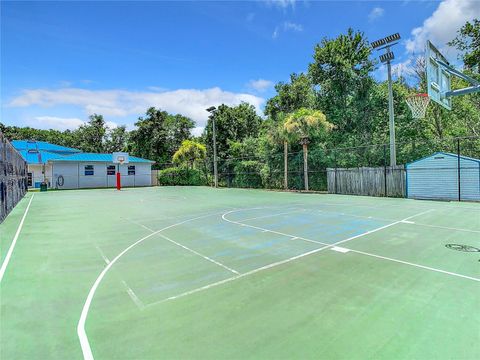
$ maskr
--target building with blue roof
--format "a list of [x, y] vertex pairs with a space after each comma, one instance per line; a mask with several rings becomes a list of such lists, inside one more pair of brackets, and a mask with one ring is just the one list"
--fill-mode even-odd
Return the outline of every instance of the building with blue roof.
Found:
[[120, 172], [122, 186], [151, 186], [151, 165], [155, 162], [130, 155], [128, 163], [122, 164], [114, 164], [112, 154], [106, 153], [84, 153], [77, 149], [62, 146], [41, 141], [27, 140], [12, 140], [12, 145], [17, 149], [28, 164], [28, 186], [37, 189], [44, 180], [51, 187], [61, 189], [68, 189], [98, 187], [114, 187], [116, 183], [116, 172]]

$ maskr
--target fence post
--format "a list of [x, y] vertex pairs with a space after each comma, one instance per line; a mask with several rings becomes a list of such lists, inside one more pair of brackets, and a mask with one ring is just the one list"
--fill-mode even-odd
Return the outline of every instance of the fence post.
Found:
[[331, 151], [333, 151], [334, 165], [334, 194], [337, 194], [337, 161], [336, 157], [335, 148]]
[[288, 142], [286, 141], [284, 141], [284, 189], [287, 190], [288, 190]]
[[304, 187], [305, 191], [309, 191], [308, 174], [308, 147], [307, 143], [302, 143], [303, 147], [304, 171]]
[[457, 168], [458, 186], [458, 201], [461, 201], [461, 169], [460, 150], [460, 139], [458, 138], [456, 139], [457, 145]]
[[384, 144], [383, 147], [384, 166], [384, 196], [386, 197], [388, 196], [387, 187], [387, 166], [386, 159], [387, 155], [386, 148], [386, 144]]

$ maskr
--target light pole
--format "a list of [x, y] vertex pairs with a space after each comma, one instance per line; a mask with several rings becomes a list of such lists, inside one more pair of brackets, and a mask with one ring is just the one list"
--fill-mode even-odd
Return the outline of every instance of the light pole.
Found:
[[212, 119], [212, 123], [213, 141], [214, 162], [214, 185], [216, 189], [218, 186], [218, 182], [217, 161], [216, 140], [215, 118], [215, 116], [216, 107], [212, 106], [206, 109], [211, 115], [210, 118]]
[[388, 79], [388, 94], [389, 116], [389, 129], [390, 137], [389, 141], [390, 145], [390, 166], [396, 166], [396, 151], [395, 128], [394, 117], [393, 94], [392, 83], [391, 66], [391, 62], [394, 58], [394, 54], [390, 48], [398, 43], [400, 39], [400, 34], [396, 33], [379, 40], [372, 42], [371, 45], [373, 49], [378, 48], [377, 51], [384, 49], [386, 49], [385, 53], [379, 56], [381, 62], [387, 65]]
[[[396, 155], [395, 132], [394, 112], [393, 99], [392, 79], [391, 70], [391, 64], [390, 60], [387, 61], [388, 79], [388, 88], [389, 118], [389, 122], [390, 144], [390, 166], [396, 166]], [[387, 50], [390, 52], [390, 49]]]

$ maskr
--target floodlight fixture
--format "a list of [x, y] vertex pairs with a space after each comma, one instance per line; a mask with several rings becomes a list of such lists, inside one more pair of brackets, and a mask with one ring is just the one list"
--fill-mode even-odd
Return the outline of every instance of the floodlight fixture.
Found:
[[401, 38], [399, 33], [395, 33], [384, 38], [371, 42], [371, 45], [373, 49], [375, 49], [381, 46], [383, 46], [399, 40]]
[[206, 111], [211, 113], [216, 110], [216, 107], [214, 106], [212, 106], [208, 108], [207, 107]]
[[394, 59], [394, 53], [391, 51], [389, 51], [379, 56], [380, 61], [383, 63], [389, 62], [390, 61]]

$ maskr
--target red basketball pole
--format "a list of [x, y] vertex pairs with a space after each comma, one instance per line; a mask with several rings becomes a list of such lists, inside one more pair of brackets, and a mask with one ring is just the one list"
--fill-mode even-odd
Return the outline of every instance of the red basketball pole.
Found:
[[116, 182], [116, 186], [117, 190], [121, 190], [121, 177], [119, 169], [119, 165], [117, 165]]

